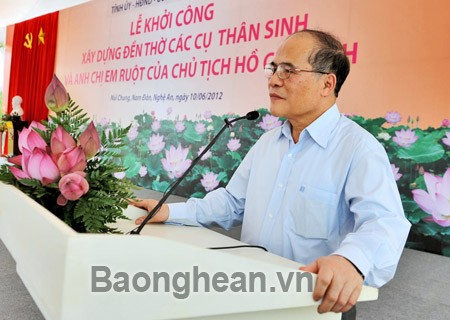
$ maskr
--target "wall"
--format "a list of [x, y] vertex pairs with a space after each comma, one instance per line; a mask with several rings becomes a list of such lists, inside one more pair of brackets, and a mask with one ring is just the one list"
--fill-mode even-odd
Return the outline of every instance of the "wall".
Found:
[[[341, 110], [372, 133], [386, 148], [396, 177], [406, 215], [413, 224], [408, 246], [450, 256], [450, 222], [446, 208], [429, 187], [439, 182], [442, 187], [439, 192], [445, 200], [450, 197], [450, 133], [448, 120], [450, 116], [450, 43], [446, 41], [450, 27], [450, 5], [449, 1], [399, 0], [361, 1], [351, 0], [285, 1], [281, 7], [279, 2], [266, 0], [192, 1], [122, 1], [96, 0], [84, 5], [61, 12], [60, 19], [56, 70], [74, 99], [96, 119], [100, 130], [107, 131], [114, 127], [131, 125], [126, 148], [121, 161], [129, 169], [123, 173], [139, 185], [159, 191], [165, 191], [181, 169], [162, 166], [162, 159], [175, 156], [181, 167], [193, 159], [221, 126], [224, 118], [245, 114], [248, 110], [259, 109], [263, 116], [256, 124], [242, 123], [224, 136], [182, 185], [178, 194], [201, 197], [208, 191], [226, 183], [246, 152], [263, 132], [280, 124], [280, 120], [267, 114], [268, 99], [265, 80], [262, 73], [263, 64], [270, 60], [277, 45], [292, 29], [317, 28], [332, 31], [345, 43], [352, 63], [351, 72], [338, 101]], [[190, 12], [198, 12], [194, 19]]]

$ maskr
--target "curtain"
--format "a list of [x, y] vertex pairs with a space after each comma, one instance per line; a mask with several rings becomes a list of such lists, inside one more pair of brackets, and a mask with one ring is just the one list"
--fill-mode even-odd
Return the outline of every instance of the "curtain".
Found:
[[23, 120], [30, 122], [34, 120], [39, 121], [47, 119], [48, 111], [44, 101], [44, 97], [46, 89], [52, 78], [54, 71], [58, 22], [58, 12], [56, 12], [36, 18], [15, 25], [14, 32], [11, 63], [10, 80], [8, 98], [8, 112], [12, 111], [11, 99], [17, 95], [22, 97], [22, 108], [24, 111]]

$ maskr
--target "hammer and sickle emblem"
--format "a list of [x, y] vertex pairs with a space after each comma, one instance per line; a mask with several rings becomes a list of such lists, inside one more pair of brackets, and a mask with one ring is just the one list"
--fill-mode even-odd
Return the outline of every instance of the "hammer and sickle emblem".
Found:
[[24, 42], [24, 46], [29, 49], [33, 48], [32, 47], [33, 36], [32, 33], [27, 33], [25, 36], [26, 41]]

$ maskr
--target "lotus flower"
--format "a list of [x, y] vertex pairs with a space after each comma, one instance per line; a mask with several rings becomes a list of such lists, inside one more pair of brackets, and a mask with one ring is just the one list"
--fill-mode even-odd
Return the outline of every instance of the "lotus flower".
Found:
[[397, 181], [403, 176], [401, 175], [403, 174], [399, 173], [399, 168], [394, 165], [395, 164], [391, 164], [391, 168], [395, 179]]
[[208, 110], [204, 112], [203, 115], [206, 120], [207, 120], [211, 119], [212, 115], [212, 112]]
[[[201, 158], [201, 160], [205, 161], [206, 160], [211, 157], [212, 154], [211, 151], [208, 150]], [[199, 155], [203, 152], [206, 147], [207, 146], [203, 146], [199, 148], [197, 155]]]
[[57, 165], [62, 175], [63, 175], [77, 171], [81, 172], [85, 170], [86, 166], [86, 157], [84, 152], [82, 148], [77, 146], [75, 146], [65, 150], [60, 156], [57, 161]]
[[377, 139], [383, 140], [385, 141], [387, 141], [392, 137], [388, 134], [390, 133], [385, 132], [381, 132], [377, 135]]
[[36, 128], [42, 131], [46, 131], [47, 128], [41, 123], [33, 120], [29, 126], [30, 130], [32, 128]]
[[100, 140], [99, 135], [93, 122], [91, 122], [85, 130], [80, 136], [78, 140], [78, 144], [80, 145], [83, 150], [87, 159], [89, 159], [93, 157], [98, 151], [100, 147]]
[[57, 166], [51, 156], [43, 150], [35, 147], [32, 151], [25, 149], [22, 155], [22, 170], [16, 167], [11, 167], [9, 168], [15, 177], [19, 180], [24, 178], [33, 179], [37, 179], [44, 185], [57, 181], [60, 177], [60, 173]]
[[204, 123], [198, 122], [197, 124], [196, 122], [195, 129], [196, 133], [200, 135], [201, 134], [202, 134], [206, 131], [206, 127]]
[[51, 150], [54, 156], [57, 158], [67, 149], [76, 146], [76, 142], [75, 141], [72, 137], [63, 127], [59, 126], [53, 132], [51, 136], [50, 144]]
[[87, 181], [84, 176], [85, 174], [82, 172], [73, 172], [75, 173], [70, 173], [62, 177], [59, 182], [58, 186], [62, 194], [57, 198], [57, 203], [62, 206], [66, 204], [68, 200], [74, 201], [79, 199], [82, 196], [87, 193], [89, 189], [89, 185]]
[[35, 148], [37, 148], [45, 150], [47, 146], [47, 144], [43, 138], [35, 131], [31, 128], [24, 128], [19, 134], [18, 142], [18, 146], [21, 153], [23, 153], [25, 149], [29, 149], [27, 150], [31, 151]]
[[146, 166], [142, 165], [139, 171], [140, 178], [141, 177], [143, 177], [147, 175], [148, 174], [148, 170]]
[[414, 132], [410, 129], [406, 130], [402, 129], [399, 131], [395, 131], [395, 136], [392, 140], [398, 145], [402, 147], [408, 147], [410, 146], [418, 140], [418, 136], [416, 136]]
[[138, 126], [134, 125], [130, 128], [130, 129], [128, 133], [127, 132], [127, 136], [131, 142], [137, 138], [139, 132], [138, 131]]
[[445, 145], [450, 146], [450, 132], [446, 132], [446, 137], [443, 138], [442, 141]]
[[443, 119], [441, 125], [443, 127], [450, 127], [450, 120], [446, 118], [447, 119]]
[[161, 125], [160, 121], [159, 120], [155, 120], [155, 122], [154, 120], [151, 126], [152, 130], [156, 132], [160, 129]]
[[187, 158], [188, 150], [187, 148], [183, 148], [179, 145], [176, 149], [174, 146], [170, 146], [170, 149], [165, 151], [166, 157], [161, 160], [163, 167], [168, 173], [169, 178], [173, 179], [174, 178], [178, 178], [182, 176], [184, 172], [188, 169], [192, 161], [189, 159], [185, 159]]
[[217, 188], [220, 182], [220, 181], [217, 180], [218, 174], [212, 173], [213, 172], [209, 172], [207, 173], [202, 175], [203, 177], [200, 182], [207, 192], [211, 191]]
[[45, 102], [47, 107], [52, 111], [57, 113], [61, 112], [67, 108], [69, 104], [69, 96], [65, 88], [59, 79], [54, 75], [52, 80], [46, 90], [45, 97]]
[[153, 134], [147, 143], [147, 145], [152, 155], [155, 155], [161, 152], [164, 148], [165, 147], [164, 136], [162, 136], [158, 134]]
[[388, 123], [392, 124], [395, 124], [401, 121], [401, 115], [397, 112], [387, 112], [386, 117], [385, 115], [385, 119]]
[[267, 131], [280, 126], [282, 125], [282, 121], [280, 121], [278, 117], [273, 116], [269, 114], [266, 114], [262, 119], [262, 120], [259, 124], [259, 125], [263, 130]]
[[183, 122], [184, 121], [177, 121], [175, 125], [176, 132], [180, 133], [184, 131], [185, 130], [185, 126]]
[[228, 149], [233, 152], [233, 151], [237, 151], [240, 147], [241, 146], [240, 141], [240, 140], [236, 138], [231, 138], [227, 144]]
[[423, 210], [427, 213], [430, 214], [433, 221], [442, 226], [446, 227], [450, 226], [450, 166], [442, 177], [433, 175], [427, 172], [424, 173], [424, 178], [428, 193], [425, 190], [419, 189], [412, 190], [414, 200], [419, 206]]

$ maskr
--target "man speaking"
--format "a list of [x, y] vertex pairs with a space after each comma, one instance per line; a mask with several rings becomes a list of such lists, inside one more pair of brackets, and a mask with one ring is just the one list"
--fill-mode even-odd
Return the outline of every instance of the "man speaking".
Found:
[[[186, 203], [164, 204], [150, 222], [174, 221], [189, 224], [209, 226], [215, 223], [227, 229], [242, 222], [242, 241], [249, 244], [263, 246], [273, 253], [304, 264], [301, 270], [318, 274], [313, 296], [315, 300], [322, 300], [317, 312], [343, 312], [343, 319], [355, 318], [355, 305], [364, 283], [379, 288], [393, 277], [411, 225], [405, 217], [397, 188], [389, 161], [384, 149], [372, 135], [338, 112], [336, 100], [350, 69], [350, 64], [341, 43], [329, 33], [313, 30], [302, 30], [291, 35], [282, 42], [273, 59], [264, 69], [268, 82], [268, 93], [271, 115], [288, 119], [283, 125], [264, 134], [247, 154], [226, 187], [212, 191], [203, 199], [189, 199]], [[148, 199], [134, 204], [150, 211], [156, 204], [155, 200]], [[143, 217], [136, 220], [137, 225], [143, 221]]]

